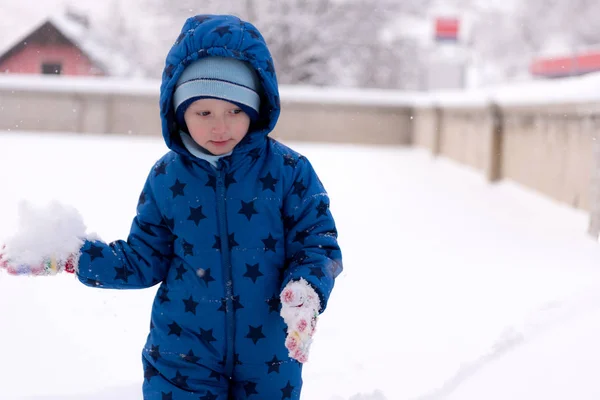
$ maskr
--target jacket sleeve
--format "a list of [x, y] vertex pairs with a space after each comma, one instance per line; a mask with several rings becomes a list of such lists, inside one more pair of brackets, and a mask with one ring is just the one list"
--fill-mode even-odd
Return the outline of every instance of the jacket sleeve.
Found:
[[284, 275], [282, 289], [291, 281], [303, 278], [311, 284], [320, 297], [321, 305], [320, 313], [325, 310], [335, 279], [342, 271], [342, 261], [341, 252], [337, 240], [338, 236], [335, 222], [329, 209], [330, 203], [328, 195], [312, 166], [306, 158], [301, 157], [296, 164], [292, 186], [284, 199], [283, 211], [284, 223], [286, 234], [286, 260], [287, 270]]
[[148, 178], [139, 199], [136, 216], [133, 220], [130, 232], [126, 241], [120, 240], [109, 243], [98, 241], [86, 240], [81, 249], [77, 272], [78, 279], [87, 286], [117, 289], [136, 289], [150, 287], [165, 279], [170, 261], [173, 253], [173, 237], [170, 229], [160, 212], [153, 191], [151, 174]]

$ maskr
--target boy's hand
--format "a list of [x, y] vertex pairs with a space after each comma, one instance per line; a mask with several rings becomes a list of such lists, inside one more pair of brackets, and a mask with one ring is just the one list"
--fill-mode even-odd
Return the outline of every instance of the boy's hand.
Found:
[[314, 289], [303, 278], [302, 280], [289, 282], [281, 293], [280, 297], [282, 305], [281, 315], [288, 327], [285, 345], [289, 352], [289, 356], [301, 363], [305, 363], [308, 359], [310, 347], [315, 330], [320, 306], [320, 301], [318, 296]]
[[20, 262], [15, 262], [7, 257], [5, 253], [5, 245], [0, 250], [0, 269], [5, 269], [10, 275], [25, 275], [34, 276], [55, 275], [61, 272], [74, 273], [77, 262], [77, 255], [70, 255], [67, 259], [45, 258], [39, 263], [32, 264]]
[[78, 211], [74, 208], [55, 201], [43, 206], [35, 206], [24, 201], [19, 204], [17, 228], [12, 236], [6, 238], [5, 245], [0, 248], [0, 269], [4, 269], [11, 275], [55, 275], [63, 271], [72, 273], [76, 270], [79, 256], [79, 252], [86, 236], [86, 228]]

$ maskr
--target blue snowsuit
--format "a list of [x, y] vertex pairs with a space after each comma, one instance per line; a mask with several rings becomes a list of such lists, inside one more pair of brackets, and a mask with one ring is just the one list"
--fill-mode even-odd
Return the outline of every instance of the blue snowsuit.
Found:
[[[144, 379], [144, 399], [298, 399], [302, 385], [301, 364], [289, 358], [285, 346], [286, 326], [279, 314], [281, 289], [290, 281], [305, 278], [319, 294], [323, 311], [342, 265], [335, 224], [330, 212], [328, 195], [308, 160], [268, 136], [276, 124], [280, 110], [278, 87], [272, 59], [263, 37], [253, 25], [231, 16], [203, 15], [188, 19], [167, 57], [161, 88], [160, 103], [163, 136], [170, 151], [153, 166], [141, 194], [128, 239], [107, 244], [100, 241], [85, 241], [79, 261], [78, 279], [84, 284], [94, 287], [125, 289], [147, 288], [160, 283], [152, 308], [150, 331], [143, 351]], [[185, 67], [198, 58], [212, 55], [237, 58], [248, 62], [257, 72], [263, 88], [259, 119], [230, 155], [220, 159], [217, 168], [189, 153], [181, 141], [172, 105], [174, 86]]]

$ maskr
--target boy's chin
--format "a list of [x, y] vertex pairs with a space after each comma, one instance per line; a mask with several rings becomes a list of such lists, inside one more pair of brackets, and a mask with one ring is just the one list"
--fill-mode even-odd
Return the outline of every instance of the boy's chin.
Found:
[[230, 144], [226, 146], [221, 146], [209, 145], [205, 147], [206, 150], [213, 155], [218, 156], [226, 154], [232, 151], [235, 146], [234, 144]]

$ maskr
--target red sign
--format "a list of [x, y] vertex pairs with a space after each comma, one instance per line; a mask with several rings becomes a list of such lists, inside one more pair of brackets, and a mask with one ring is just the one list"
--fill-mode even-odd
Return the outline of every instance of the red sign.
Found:
[[435, 39], [439, 41], [440, 40], [447, 40], [454, 41], [458, 40], [459, 28], [459, 22], [458, 18], [439, 17], [435, 21]]
[[538, 58], [534, 59], [530, 66], [530, 73], [535, 76], [550, 77], [576, 76], [591, 72], [600, 71], [600, 51], [589, 51], [591, 52], [563, 56], [559, 57], [552, 57]]

